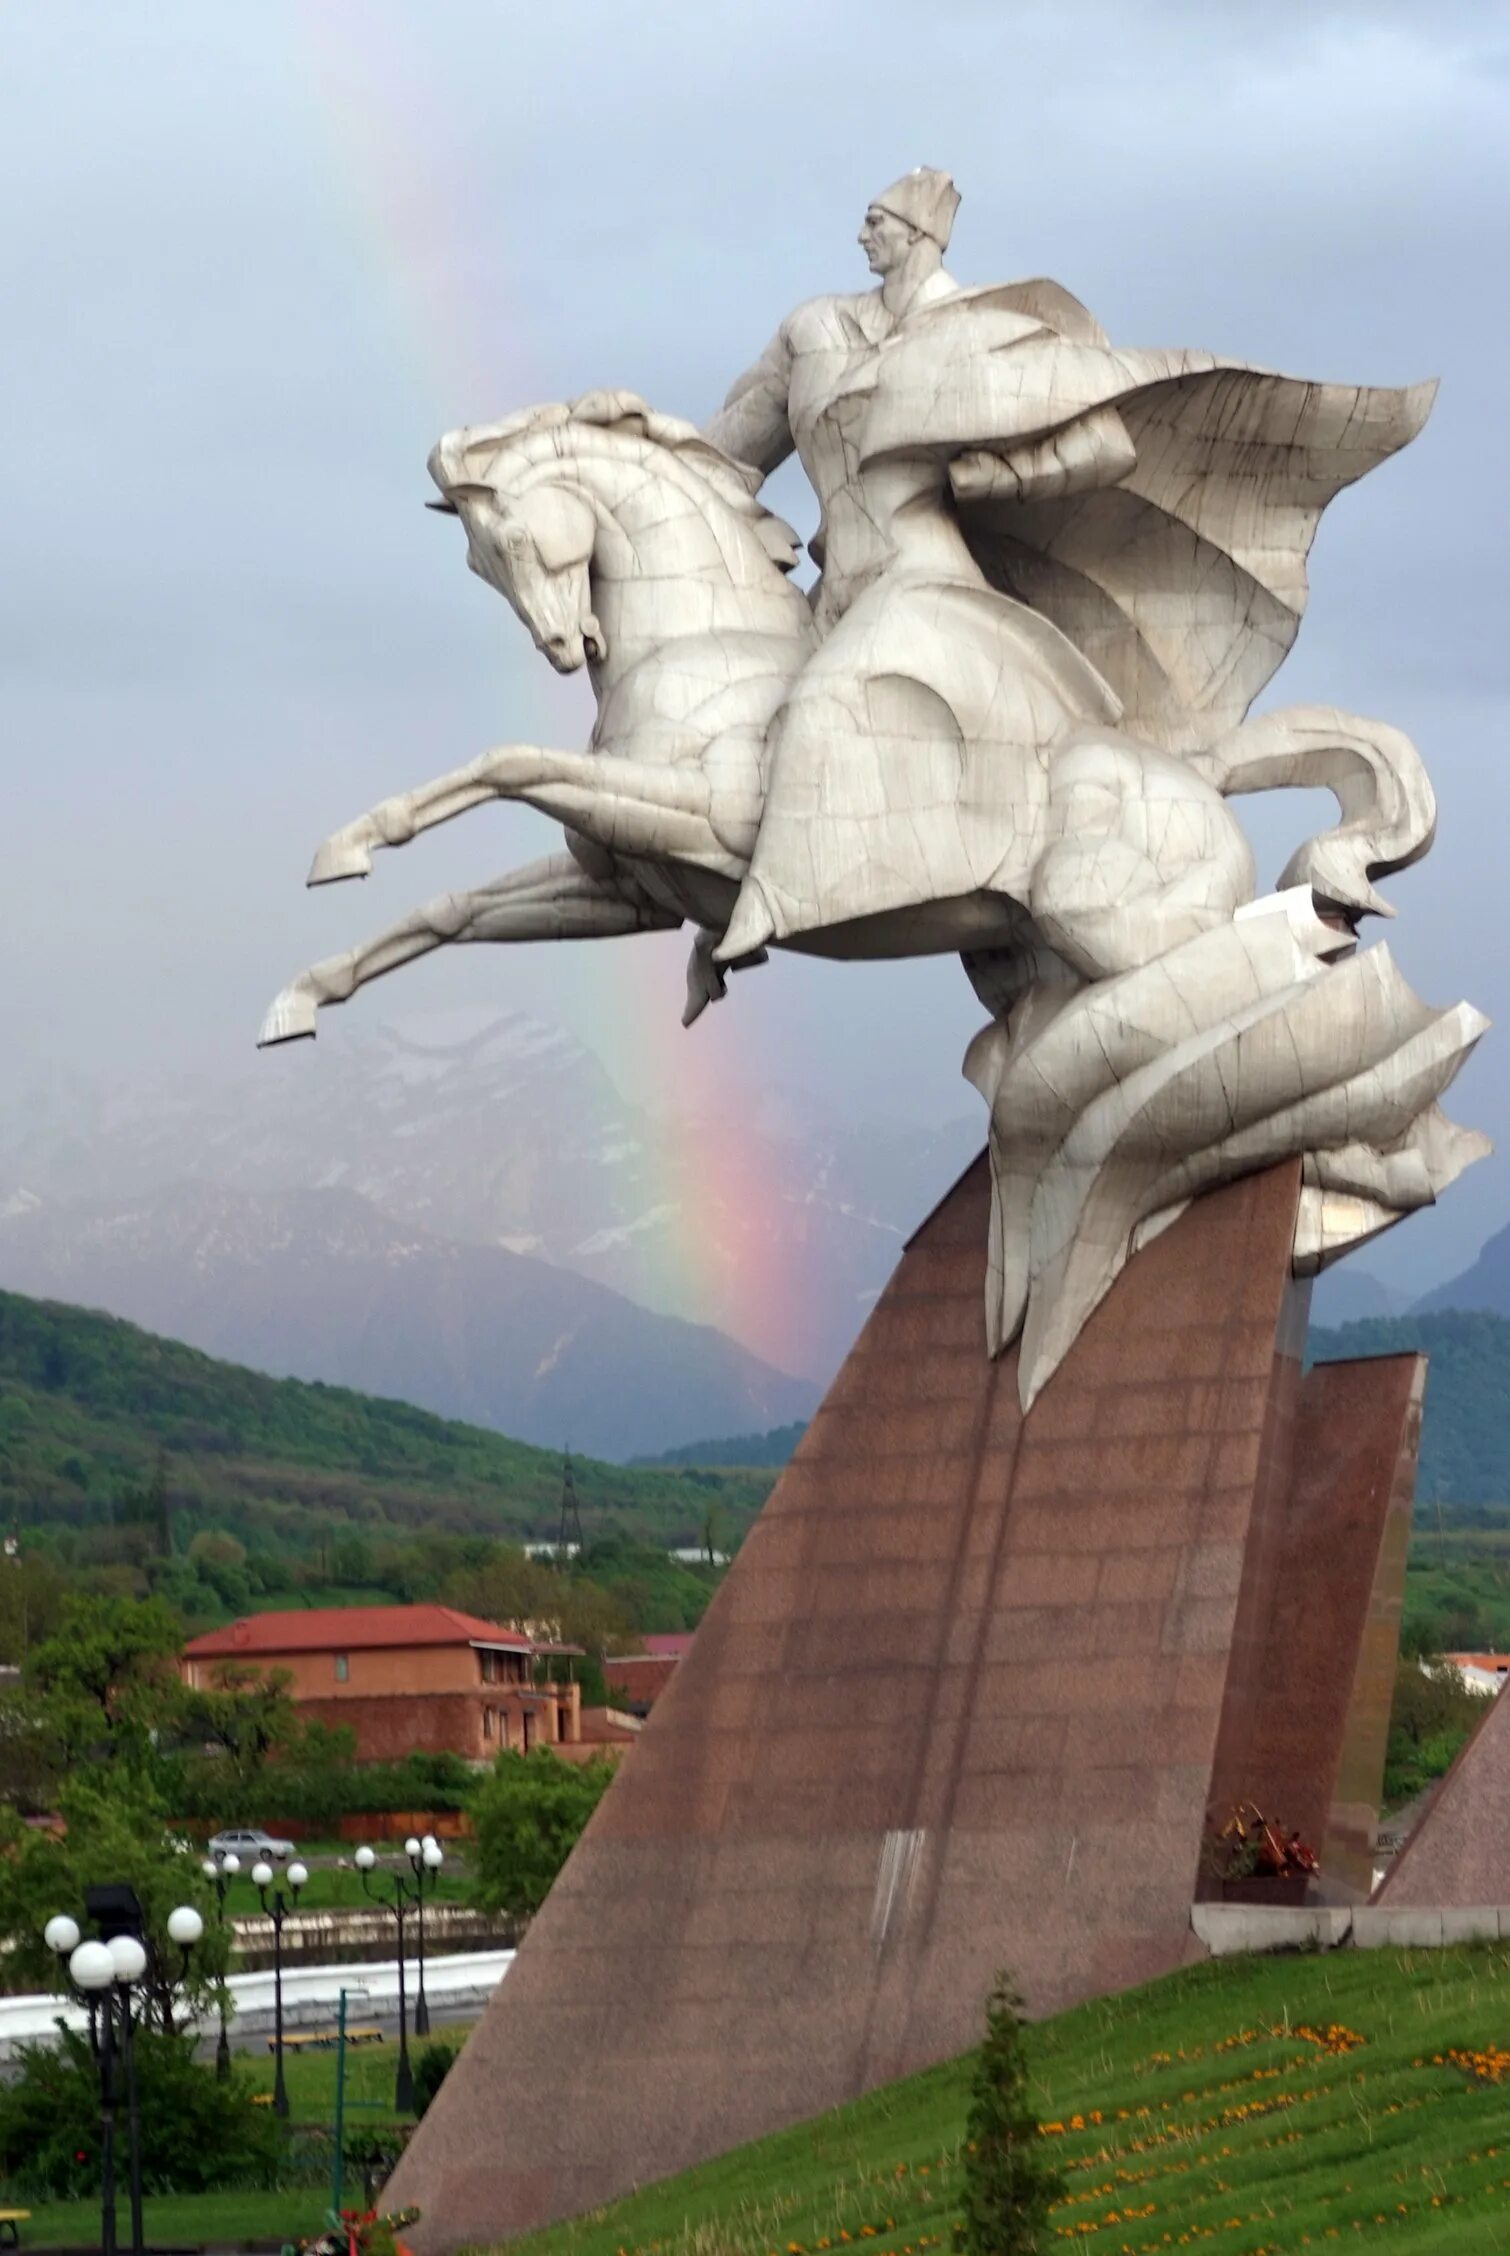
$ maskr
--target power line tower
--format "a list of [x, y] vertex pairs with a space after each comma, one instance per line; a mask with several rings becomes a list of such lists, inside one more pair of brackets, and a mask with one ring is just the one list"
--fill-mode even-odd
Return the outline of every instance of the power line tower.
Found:
[[558, 1561], [567, 1557], [569, 1546], [574, 1545], [579, 1553], [586, 1546], [569, 1448], [563, 1452], [563, 1480], [558, 1535], [556, 1549]]

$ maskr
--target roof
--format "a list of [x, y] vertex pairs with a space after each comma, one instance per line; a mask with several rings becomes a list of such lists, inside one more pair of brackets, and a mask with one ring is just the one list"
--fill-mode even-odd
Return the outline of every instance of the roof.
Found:
[[346, 1652], [362, 1649], [482, 1645], [529, 1653], [536, 1649], [528, 1637], [441, 1604], [427, 1603], [406, 1606], [300, 1609], [252, 1615], [191, 1640], [185, 1647], [186, 1658], [247, 1658], [304, 1652]]
[[667, 1659], [679, 1659], [685, 1656], [692, 1644], [695, 1633], [690, 1631], [672, 1633], [660, 1633], [647, 1635], [642, 1638], [642, 1651], [645, 1656]]
[[1443, 1654], [1441, 1658], [1461, 1668], [1474, 1668], [1487, 1673], [1510, 1674], [1510, 1656], [1501, 1654], [1456, 1651]]

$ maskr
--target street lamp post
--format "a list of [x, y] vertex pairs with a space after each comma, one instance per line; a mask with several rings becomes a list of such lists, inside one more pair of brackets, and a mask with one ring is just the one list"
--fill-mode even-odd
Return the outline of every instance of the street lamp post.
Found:
[[[55, 1915], [44, 1928], [44, 1939], [87, 2008], [100, 2081], [101, 2186], [101, 2245], [104, 2256], [118, 2256], [116, 2203], [117, 2054], [123, 2061], [126, 2087], [129, 2194], [132, 2256], [142, 2256], [145, 2245], [132, 1992], [148, 1973], [148, 1952], [141, 1935], [142, 1914], [133, 1890], [122, 1886], [87, 1890], [88, 1910], [102, 1930], [102, 1939], [82, 1940], [78, 1924], [69, 1915]], [[187, 1955], [204, 1930], [201, 1918], [193, 1908], [184, 1905], [169, 1915], [169, 1934]]]
[[281, 1974], [281, 1938], [284, 1921], [297, 1902], [298, 1894], [308, 1877], [307, 1867], [297, 1860], [288, 1865], [286, 1877], [288, 1891], [273, 1886], [274, 1874], [270, 1864], [262, 1859], [252, 1867], [251, 1876], [264, 1912], [271, 1920], [274, 1932], [275, 2021], [274, 2042], [275, 2064], [273, 2107], [279, 2118], [287, 2119], [289, 2108], [285, 2082]]
[[[399, 2049], [395, 2085], [395, 2109], [406, 2113], [413, 2110], [414, 2092], [408, 2048], [404, 1926], [409, 1911], [416, 1908], [422, 1924], [424, 1897], [433, 1886], [444, 1856], [434, 1836], [410, 1836], [403, 1845], [414, 1877], [407, 1879], [401, 1870], [384, 1875], [392, 1893], [379, 1893], [372, 1881], [377, 1859], [371, 1846], [359, 1846], [354, 1857], [366, 1894], [394, 1917], [397, 1929], [398, 1957]], [[420, 1992], [415, 2017], [415, 2035], [428, 2034], [429, 2020], [423, 1989], [423, 1953], [421, 1924]]]
[[[203, 1861], [202, 1870], [215, 1889], [218, 1923], [224, 1927], [227, 1890], [231, 1881], [240, 1872], [240, 1859], [232, 1850], [218, 1856], [208, 1857]], [[225, 1987], [222, 1979], [217, 1992], [219, 2030], [216, 2054], [216, 2072], [218, 2080], [228, 2080], [230, 2072], [230, 2051], [228, 2037]]]
[[425, 1988], [425, 1947], [424, 1914], [426, 1893], [436, 1884], [444, 1853], [434, 1835], [428, 1834], [416, 1841], [412, 1836], [404, 1845], [414, 1876], [416, 1911], [417, 1971], [417, 1995], [414, 2022], [415, 2036], [429, 2036], [430, 2020]]

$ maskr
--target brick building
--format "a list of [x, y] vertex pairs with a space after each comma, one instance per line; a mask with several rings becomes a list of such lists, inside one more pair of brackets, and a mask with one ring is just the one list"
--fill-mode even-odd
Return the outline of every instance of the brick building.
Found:
[[692, 1644], [693, 1632], [646, 1634], [639, 1652], [609, 1657], [602, 1666], [605, 1681], [624, 1709], [638, 1717], [646, 1716]]
[[193, 1688], [209, 1688], [227, 1671], [287, 1674], [291, 1696], [303, 1714], [354, 1729], [358, 1762], [392, 1760], [413, 1752], [454, 1752], [473, 1762], [487, 1762], [503, 1748], [568, 1747], [581, 1741], [579, 1686], [535, 1682], [536, 1662], [543, 1654], [564, 1650], [436, 1603], [406, 1606], [298, 1610], [254, 1615], [189, 1641], [180, 1660], [181, 1676]]

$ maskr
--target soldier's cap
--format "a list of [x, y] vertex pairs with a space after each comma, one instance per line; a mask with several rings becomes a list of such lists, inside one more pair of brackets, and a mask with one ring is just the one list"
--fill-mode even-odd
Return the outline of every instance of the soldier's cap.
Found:
[[873, 206], [884, 210], [921, 232], [943, 248], [947, 248], [960, 197], [949, 175], [933, 168], [919, 167], [906, 174], [872, 200]]

